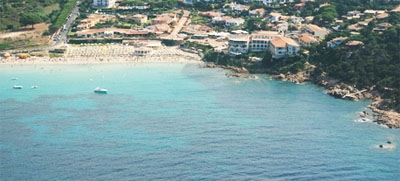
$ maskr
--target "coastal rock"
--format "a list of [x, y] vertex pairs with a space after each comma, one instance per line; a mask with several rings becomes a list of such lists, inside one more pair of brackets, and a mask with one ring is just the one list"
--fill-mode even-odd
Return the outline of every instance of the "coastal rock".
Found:
[[250, 72], [244, 67], [238, 68], [239, 67], [228, 66], [227, 68], [232, 70], [233, 71], [237, 73], [246, 74]]
[[390, 128], [400, 128], [400, 113], [396, 112], [392, 110], [383, 110], [385, 109], [381, 107], [385, 105], [385, 100], [378, 100], [369, 106], [369, 108], [373, 111], [375, 120], [376, 123], [379, 124], [388, 126]]
[[346, 84], [340, 83], [341, 84], [336, 84], [328, 89], [327, 93], [335, 97], [344, 99], [353, 100], [361, 100], [366, 98], [367, 97], [372, 97], [372, 94], [370, 93], [366, 93], [367, 89], [359, 90], [356, 88], [352, 86]]
[[230, 78], [233, 77], [241, 77], [244, 75], [240, 73], [230, 72], [228, 73], [225, 74], [225, 75]]
[[204, 66], [206, 68], [214, 68], [218, 67], [215, 63], [211, 62], [207, 62], [209, 63], [205, 63]]
[[327, 92], [328, 94], [338, 98], [342, 98], [346, 95], [350, 93], [350, 91], [346, 89], [345, 90], [342, 86], [338, 85], [333, 85], [335, 86], [330, 87]]
[[271, 78], [281, 80], [286, 80], [286, 75], [284, 74], [279, 74], [277, 75], [271, 75]]
[[290, 81], [296, 83], [302, 83], [309, 80], [310, 78], [309, 74], [305, 71], [301, 71], [295, 74], [287, 74], [286, 76], [289, 82]]

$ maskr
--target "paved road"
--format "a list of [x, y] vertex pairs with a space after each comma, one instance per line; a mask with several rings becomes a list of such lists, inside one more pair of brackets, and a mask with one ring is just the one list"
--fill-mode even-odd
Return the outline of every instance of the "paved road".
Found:
[[67, 41], [68, 32], [70, 31], [74, 22], [78, 16], [79, 10], [78, 3], [71, 12], [67, 18], [66, 21], [60, 31], [58, 35], [58, 37], [55, 44], [52, 48], [55, 48], [60, 46], [66, 43]]
[[191, 11], [184, 10], [183, 14], [177, 25], [176, 25], [174, 29], [171, 33], [169, 37], [169, 38], [174, 39], [178, 38], [177, 37], [177, 35], [181, 30], [188, 19], [190, 12]]

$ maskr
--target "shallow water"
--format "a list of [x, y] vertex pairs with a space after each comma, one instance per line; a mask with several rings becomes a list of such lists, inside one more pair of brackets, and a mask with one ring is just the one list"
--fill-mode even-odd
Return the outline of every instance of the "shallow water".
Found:
[[[396, 148], [390, 150], [378, 149], [378, 145], [390, 140], [395, 144], [399, 142], [400, 132], [367, 122], [358, 122], [359, 114], [371, 102], [365, 101], [353, 102], [336, 99], [325, 94], [323, 89], [310, 84], [298, 85], [292, 83], [270, 80], [268, 76], [258, 75], [259, 79], [227, 78], [224, 70], [199, 68], [197, 64], [163, 63], [142, 63], [136, 64], [60, 65], [0, 65], [0, 180], [276, 180], [394, 180], [400, 177], [400, 150]], [[93, 94], [93, 89], [98, 86], [108, 89], [108, 95]], [[24, 85], [22, 90], [12, 89], [12, 85]], [[34, 85], [38, 85], [37, 89], [30, 89]]]

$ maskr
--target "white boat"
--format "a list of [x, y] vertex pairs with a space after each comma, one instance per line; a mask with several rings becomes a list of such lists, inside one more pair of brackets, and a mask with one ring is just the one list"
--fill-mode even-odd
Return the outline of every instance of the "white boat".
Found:
[[13, 89], [22, 89], [24, 87], [21, 85], [15, 85], [14, 84]]
[[108, 90], [103, 88], [97, 87], [94, 89], [94, 93], [105, 94], [107, 94]]
[[31, 86], [32, 89], [35, 89], [39, 87], [36, 85]]

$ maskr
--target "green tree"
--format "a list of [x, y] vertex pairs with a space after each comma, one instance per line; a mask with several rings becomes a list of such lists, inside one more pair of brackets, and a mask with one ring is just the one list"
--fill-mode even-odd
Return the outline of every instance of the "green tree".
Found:
[[36, 24], [44, 21], [43, 20], [38, 14], [33, 13], [29, 13], [27, 14], [23, 14], [20, 19], [20, 23], [24, 26], [28, 25], [32, 25], [32, 28], [34, 28], [34, 24]]
[[256, 30], [259, 30], [261, 27], [261, 25], [260, 25], [262, 21], [260, 18], [249, 18], [245, 23], [245, 29], [250, 32], [252, 32]]

